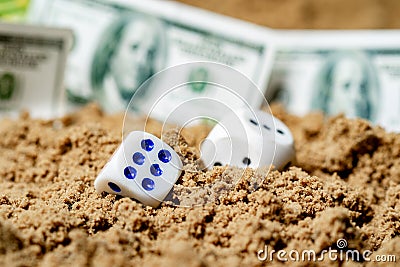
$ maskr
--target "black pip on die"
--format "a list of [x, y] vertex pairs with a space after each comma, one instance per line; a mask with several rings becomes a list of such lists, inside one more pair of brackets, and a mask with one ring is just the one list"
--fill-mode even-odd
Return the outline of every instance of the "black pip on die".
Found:
[[201, 156], [203, 161], [208, 168], [212, 168], [213, 166], [230, 165], [244, 168], [248, 167], [255, 168], [273, 165], [280, 170], [295, 159], [294, 141], [291, 133], [288, 127], [281, 121], [270, 114], [259, 110], [253, 110], [250, 108], [244, 108], [232, 112], [221, 119], [203, 142], [201, 146]]

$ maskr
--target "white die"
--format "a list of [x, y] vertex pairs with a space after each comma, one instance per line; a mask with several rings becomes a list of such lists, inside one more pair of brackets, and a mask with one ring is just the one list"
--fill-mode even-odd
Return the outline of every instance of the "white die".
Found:
[[158, 138], [151, 134], [140, 131], [133, 131], [126, 137], [97, 177], [94, 184], [97, 192], [106, 192], [123, 196], [134, 198], [146, 205], [157, 207], [165, 198], [179, 177], [182, 169], [182, 163], [176, 152], [168, 145]]
[[279, 170], [295, 159], [294, 141], [291, 133], [288, 127], [281, 121], [270, 114], [259, 110], [254, 111], [249, 108], [243, 108], [226, 116], [215, 126], [201, 145], [201, 157], [206, 166], [210, 169], [214, 166], [225, 165], [226, 164], [239, 167], [249, 167], [256, 168], [273, 164]]

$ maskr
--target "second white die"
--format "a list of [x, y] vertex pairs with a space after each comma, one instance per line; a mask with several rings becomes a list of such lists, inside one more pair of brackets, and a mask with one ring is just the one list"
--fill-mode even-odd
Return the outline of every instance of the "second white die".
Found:
[[270, 114], [259, 110], [253, 110], [249, 107], [232, 112], [226, 116], [215, 126], [201, 145], [201, 157], [203, 161], [208, 168], [226, 164], [244, 168], [248, 167], [256, 168], [273, 164], [276, 168], [280, 169], [295, 159], [294, 141], [291, 133], [288, 127], [281, 121]]
[[182, 169], [182, 163], [176, 152], [168, 145], [158, 138], [151, 134], [140, 131], [134, 131], [127, 135], [127, 136], [97, 177], [95, 181], [95, 187], [98, 192], [107, 192], [137, 199], [144, 204], [149, 206], [156, 207], [163, 201], [179, 177]]

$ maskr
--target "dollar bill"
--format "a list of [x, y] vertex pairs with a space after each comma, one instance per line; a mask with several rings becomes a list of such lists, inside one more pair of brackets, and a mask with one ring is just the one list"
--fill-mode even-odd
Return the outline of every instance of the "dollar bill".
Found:
[[400, 131], [400, 31], [368, 31], [279, 31], [276, 41], [277, 47], [272, 74], [267, 92], [268, 99], [281, 101], [291, 113], [302, 115], [314, 110], [321, 110], [330, 115], [342, 113], [349, 117], [358, 117], [366, 119], [384, 127], [390, 131]]
[[47, 118], [59, 115], [63, 112], [62, 108], [63, 98], [63, 78], [66, 62], [67, 54], [71, 46], [72, 40], [72, 33], [68, 30], [56, 28], [38, 27], [25, 25], [0, 23], [0, 116], [15, 116], [21, 109], [30, 111], [31, 116], [36, 117]]
[[[262, 89], [266, 88], [272, 63], [271, 31], [261, 27], [187, 6], [176, 2], [155, 0], [98, 1], [92, 0], [34, 0], [30, 13], [30, 20], [36, 23], [69, 27], [74, 31], [74, 46], [69, 59], [66, 75], [66, 85], [70, 103], [84, 103], [94, 100], [98, 100], [106, 111], [112, 112], [124, 110], [135, 92], [150, 77], [161, 70], [184, 63], [196, 61], [207, 61], [218, 62], [234, 68], [243, 73]], [[211, 77], [213, 70], [200, 67], [186, 74], [186, 80], [202, 77]], [[186, 94], [192, 96], [201, 96], [209, 92], [206, 84], [198, 84], [189, 88]], [[251, 88], [245, 88], [239, 93], [252, 105], [257, 106], [262, 99], [252, 97]], [[169, 107], [177, 106], [182, 99], [177, 99], [175, 94], [168, 99]], [[162, 117], [169, 110], [160, 110], [158, 116]], [[135, 95], [148, 98], [147, 92]]]

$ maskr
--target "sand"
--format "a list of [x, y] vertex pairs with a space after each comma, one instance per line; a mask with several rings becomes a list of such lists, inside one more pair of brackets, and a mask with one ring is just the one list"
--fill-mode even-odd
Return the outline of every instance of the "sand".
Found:
[[[339, 116], [327, 118], [318, 113], [297, 117], [286, 113], [280, 105], [273, 105], [273, 113], [290, 127], [295, 137], [297, 162], [285, 171], [244, 170], [227, 167], [217, 167], [210, 171], [192, 169], [198, 164], [198, 144], [210, 129], [200, 126], [186, 129], [179, 137], [174, 129], [165, 131], [163, 139], [180, 152], [186, 168], [177, 184], [188, 186], [202, 186], [224, 175], [229, 177], [242, 172], [244, 177], [230, 190], [204, 205], [192, 207], [180, 207], [165, 203], [156, 209], [145, 206], [132, 199], [96, 193], [92, 183], [121, 141], [122, 115], [105, 116], [96, 105], [89, 105], [78, 112], [60, 119], [47, 121], [32, 119], [25, 113], [17, 120], [3, 120], [0, 125], [0, 204], [0, 266], [259, 266], [264, 265], [279, 266], [283, 263], [275, 259], [262, 261], [257, 258], [257, 253], [267, 245], [269, 250], [313, 250], [319, 255], [323, 249], [336, 248], [337, 239], [346, 239], [348, 249], [371, 250], [376, 255], [400, 255], [399, 237], [400, 229], [400, 135], [389, 133], [362, 120], [352, 120]], [[376, 265], [368, 262], [358, 263], [325, 259], [321, 266]], [[150, 122], [145, 130], [160, 135], [160, 128], [158, 122]], [[255, 178], [263, 180], [256, 190], [248, 182]], [[143, 127], [144, 120], [138, 119], [135, 123], [138, 128]], [[298, 262], [300, 266], [308, 262]]]
[[[92, 183], [121, 141], [122, 115], [104, 115], [96, 105], [89, 105], [77, 112], [60, 119], [48, 121], [33, 119], [23, 112], [18, 120], [1, 119], [0, 127], [0, 266], [278, 266], [284, 265], [353, 266], [377, 266], [378, 262], [333, 261], [326, 257], [323, 262], [281, 262], [276, 259], [260, 261], [256, 253], [275, 250], [296, 251], [313, 250], [319, 256], [326, 249], [338, 249], [337, 239], [345, 239], [347, 243], [344, 250], [373, 251], [372, 260], [377, 255], [397, 255], [397, 264], [400, 260], [400, 135], [387, 132], [362, 120], [350, 120], [340, 116], [327, 118], [317, 112], [300, 117], [288, 114], [278, 105], [273, 105], [273, 113], [291, 128], [296, 142], [297, 163], [285, 171], [243, 170], [227, 167], [218, 167], [210, 171], [201, 171], [198, 150], [199, 141], [210, 131], [206, 126], [187, 129], [179, 137], [173, 129], [165, 133], [164, 138], [171, 146], [180, 151], [185, 167], [177, 186], [202, 187], [218, 179], [226, 184], [240, 174], [241, 180], [223, 194], [216, 194], [205, 205], [187, 208], [164, 203], [157, 209], [146, 207], [132, 199], [96, 193]], [[400, 26], [398, 16], [399, 0], [357, 0], [351, 1], [289, 0], [271, 1], [249, 0], [231, 0], [217, 1], [181, 0], [188, 3], [227, 15], [275, 28], [395, 28]], [[160, 136], [160, 124], [151, 120], [146, 127], [148, 131]], [[142, 129], [144, 121], [138, 118], [133, 124], [133, 128]], [[396, 266], [396, 263], [387, 263], [380, 266]], [[252, 181], [259, 181], [259, 186], [254, 188]], [[189, 204], [192, 197], [180, 204]]]

